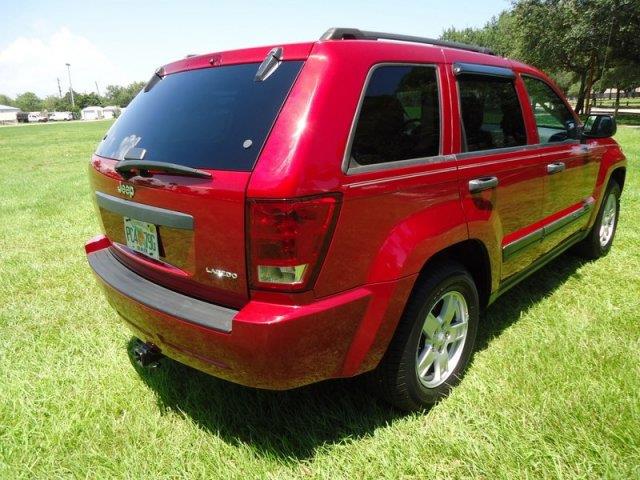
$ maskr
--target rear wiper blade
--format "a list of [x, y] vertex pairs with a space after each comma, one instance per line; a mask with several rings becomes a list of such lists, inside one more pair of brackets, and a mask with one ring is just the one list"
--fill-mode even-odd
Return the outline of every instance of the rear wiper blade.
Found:
[[151, 171], [157, 171], [169, 173], [173, 173], [186, 176], [201, 178], [211, 178], [212, 176], [209, 172], [177, 164], [156, 161], [144, 160], [125, 159], [118, 162], [115, 167], [115, 170], [126, 178], [132, 177], [132, 172], [136, 171], [143, 176], [149, 176]]

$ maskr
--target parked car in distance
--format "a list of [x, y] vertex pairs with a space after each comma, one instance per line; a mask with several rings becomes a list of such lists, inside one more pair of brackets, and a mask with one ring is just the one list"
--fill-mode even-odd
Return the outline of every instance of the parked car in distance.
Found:
[[40, 112], [29, 112], [27, 117], [29, 123], [46, 122], [48, 121], [48, 117]]
[[161, 67], [108, 131], [91, 160], [90, 178], [104, 233], [86, 242], [87, 258], [110, 303], [140, 340], [133, 353], [142, 366], [155, 363], [162, 354], [221, 378], [257, 388], [288, 389], [330, 378], [364, 376], [370, 388], [401, 409], [418, 410], [442, 398], [460, 379], [470, 359], [482, 311], [500, 295], [571, 247], [592, 260], [608, 253], [614, 239], [627, 161], [614, 139], [615, 119], [605, 115], [592, 116], [583, 126], [553, 82], [540, 70], [492, 54], [484, 48], [421, 38], [348, 29], [330, 29], [318, 41], [216, 53], [179, 60]]
[[49, 120], [52, 121], [68, 121], [73, 120], [73, 113], [68, 111], [64, 111], [66, 112], [53, 112], [49, 114]]

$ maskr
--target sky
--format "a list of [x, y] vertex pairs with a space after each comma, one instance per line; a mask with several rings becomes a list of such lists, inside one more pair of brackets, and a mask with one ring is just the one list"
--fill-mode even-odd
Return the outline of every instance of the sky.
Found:
[[69, 1], [0, 0], [0, 92], [14, 97], [24, 91], [33, 91], [41, 97], [58, 94], [58, 77], [63, 93], [70, 88], [66, 63], [71, 63], [71, 80], [75, 91], [84, 92], [96, 91], [96, 81], [101, 94], [108, 84], [127, 84], [134, 81], [147, 80], [157, 67], [190, 54], [199, 54], [245, 47], [314, 40], [330, 27], [348, 27], [438, 38], [444, 29], [453, 26], [460, 28], [481, 26], [510, 5], [507, 0], [420, 1], [386, 0], [353, 1], [315, 0], [302, 2], [237, 0], [224, 2], [199, 0], [147, 1], [101, 0]]

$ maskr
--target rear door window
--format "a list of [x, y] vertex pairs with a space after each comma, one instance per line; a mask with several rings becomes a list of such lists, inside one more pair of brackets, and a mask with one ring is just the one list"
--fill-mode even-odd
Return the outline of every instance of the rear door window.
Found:
[[468, 152], [505, 148], [525, 145], [527, 141], [522, 111], [516, 91], [513, 79], [483, 75], [464, 74], [458, 77], [458, 81], [463, 132], [463, 142]]
[[350, 150], [350, 167], [364, 166], [437, 156], [440, 150], [440, 122], [437, 74], [434, 66], [399, 65], [388, 66], [378, 66], [372, 72], [362, 101]]
[[555, 93], [551, 87], [541, 80], [527, 76], [522, 76], [523, 80], [529, 96], [536, 123], [540, 143], [550, 143], [563, 141], [568, 139], [575, 138], [577, 130], [575, 118], [561, 98]]
[[264, 142], [302, 65], [302, 61], [285, 61], [265, 81], [254, 81], [259, 63], [254, 63], [201, 69], [169, 74], [159, 81], [148, 91], [139, 93], [112, 127], [96, 151], [99, 156], [121, 160], [130, 148], [137, 147], [147, 150], [144, 159], [178, 164], [195, 168], [248, 171], [252, 169]]

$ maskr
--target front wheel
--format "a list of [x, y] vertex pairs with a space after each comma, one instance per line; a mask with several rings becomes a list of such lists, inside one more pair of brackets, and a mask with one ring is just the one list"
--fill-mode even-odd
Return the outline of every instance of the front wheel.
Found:
[[621, 189], [617, 182], [612, 180], [605, 191], [602, 203], [597, 215], [594, 225], [585, 239], [577, 245], [577, 252], [582, 256], [589, 259], [596, 259], [605, 255], [610, 251], [614, 238], [617, 227], [619, 214], [619, 205]]
[[452, 262], [431, 267], [429, 274], [418, 281], [387, 351], [378, 368], [369, 374], [369, 383], [380, 396], [401, 409], [411, 411], [427, 407], [447, 395], [450, 389], [457, 384], [469, 361], [473, 348], [479, 319], [479, 297], [474, 281], [466, 269], [458, 264]]

